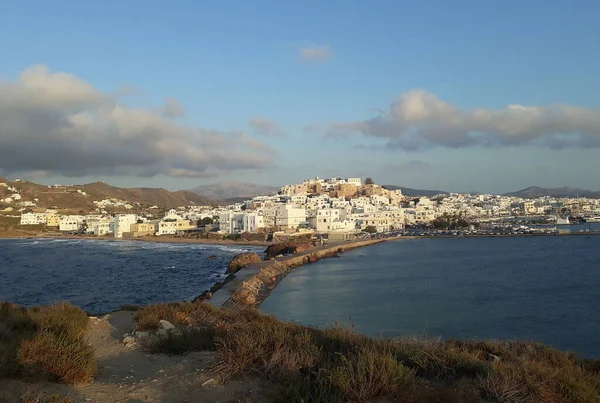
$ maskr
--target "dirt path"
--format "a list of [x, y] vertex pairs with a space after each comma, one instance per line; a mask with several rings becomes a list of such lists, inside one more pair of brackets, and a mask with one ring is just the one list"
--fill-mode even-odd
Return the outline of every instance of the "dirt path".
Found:
[[225, 385], [203, 384], [214, 378], [209, 369], [214, 363], [214, 352], [196, 352], [181, 356], [151, 355], [144, 352], [138, 347], [128, 348], [122, 343], [123, 335], [131, 332], [133, 325], [133, 312], [120, 311], [97, 319], [91, 317], [88, 335], [90, 342], [96, 350], [99, 372], [94, 382], [90, 384], [73, 386], [44, 383], [26, 385], [20, 381], [0, 381], [0, 391], [6, 393], [8, 403], [13, 400], [20, 389], [32, 387], [50, 393], [58, 393], [69, 396], [73, 402], [126, 403], [150, 402], [154, 403], [205, 402], [268, 402], [261, 390], [268, 390], [259, 381], [251, 379], [228, 381]]

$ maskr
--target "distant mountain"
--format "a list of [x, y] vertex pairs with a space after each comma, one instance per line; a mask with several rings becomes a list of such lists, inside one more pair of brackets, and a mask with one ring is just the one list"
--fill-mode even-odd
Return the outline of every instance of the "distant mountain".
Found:
[[240, 182], [221, 182], [206, 185], [202, 185], [190, 190], [192, 192], [197, 193], [216, 200], [224, 200], [244, 198], [250, 198], [255, 196], [266, 195], [277, 193], [280, 189], [279, 187]]
[[600, 191], [593, 191], [582, 189], [568, 187], [548, 188], [533, 186], [515, 192], [505, 193], [506, 196], [510, 196], [526, 198], [535, 198], [544, 196], [559, 197], [571, 197], [600, 198]]
[[408, 188], [403, 186], [389, 185], [384, 185], [387, 189], [392, 190], [396, 190], [401, 189], [403, 196], [409, 196], [413, 197], [420, 196], [430, 197], [441, 194], [447, 194], [450, 192], [438, 190], [428, 190], [416, 189]]
[[[130, 203], [139, 203], [146, 207], [155, 206], [163, 208], [171, 208], [190, 205], [216, 205], [215, 201], [192, 192], [186, 191], [171, 192], [161, 188], [119, 188], [102, 182], [98, 182], [82, 185], [74, 185], [55, 187], [50, 187], [27, 181], [3, 181], [18, 190], [21, 196], [20, 202], [27, 201], [34, 202], [37, 206], [48, 208], [55, 206], [59, 209], [80, 210], [89, 210], [95, 208], [93, 202], [105, 199], [116, 199], [125, 200]], [[14, 192], [9, 192], [6, 188], [0, 187], [0, 198], [9, 196]]]

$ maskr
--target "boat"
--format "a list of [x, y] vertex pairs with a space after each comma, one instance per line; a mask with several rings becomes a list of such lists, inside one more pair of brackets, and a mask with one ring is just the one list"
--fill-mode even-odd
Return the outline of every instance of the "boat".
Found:
[[597, 217], [586, 217], [584, 218], [586, 223], [600, 223], [600, 216], [595, 216]]
[[557, 216], [556, 219], [556, 224], [559, 225], [567, 225], [571, 224], [569, 217], [564, 218], [562, 217]]

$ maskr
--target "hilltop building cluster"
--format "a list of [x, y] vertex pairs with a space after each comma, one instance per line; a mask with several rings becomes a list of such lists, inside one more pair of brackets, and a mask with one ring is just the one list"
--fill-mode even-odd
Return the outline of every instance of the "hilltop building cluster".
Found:
[[444, 215], [459, 215], [471, 221], [482, 221], [515, 216], [561, 216], [574, 215], [586, 217], [600, 217], [600, 200], [595, 199], [543, 197], [531, 199], [499, 195], [443, 194], [432, 197], [405, 197], [400, 189], [391, 189], [375, 184], [368, 177], [364, 184], [361, 178], [317, 178], [284, 186], [275, 194], [254, 197], [243, 202], [221, 207], [201, 206], [184, 206], [169, 210], [160, 219], [148, 211], [119, 214], [109, 214], [106, 209], [112, 207], [135, 211], [136, 204], [114, 199], [94, 201], [97, 211], [92, 214], [59, 214], [57, 209], [48, 209], [44, 211], [29, 211], [20, 201], [19, 190], [4, 183], [0, 183], [11, 194], [9, 203], [19, 203], [20, 225], [42, 225], [63, 232], [82, 233], [119, 238], [146, 236], [174, 235], [192, 231], [207, 231], [228, 234], [271, 232], [297, 233], [311, 231], [338, 239], [349, 239], [366, 230], [380, 232], [399, 230], [412, 225], [427, 224]]

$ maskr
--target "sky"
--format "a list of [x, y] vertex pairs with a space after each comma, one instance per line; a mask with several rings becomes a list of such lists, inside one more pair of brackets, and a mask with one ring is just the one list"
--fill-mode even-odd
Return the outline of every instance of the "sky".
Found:
[[600, 28], [600, 2], [579, 0], [429, 1], [374, 0], [314, 1], [235, 0], [155, 1], [0, 0], [0, 176], [26, 179], [42, 183], [82, 183], [101, 180], [117, 186], [189, 189], [205, 183], [241, 181], [278, 186], [314, 177], [372, 177], [376, 183], [462, 192], [508, 192], [531, 186], [567, 186], [600, 190]]

